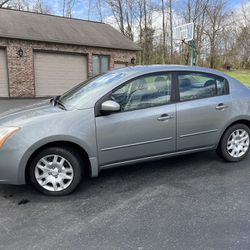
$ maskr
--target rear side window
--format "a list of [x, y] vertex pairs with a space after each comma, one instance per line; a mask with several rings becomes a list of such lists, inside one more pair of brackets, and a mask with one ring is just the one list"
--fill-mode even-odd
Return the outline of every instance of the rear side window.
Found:
[[179, 89], [180, 101], [192, 100], [199, 99], [207, 98], [215, 96], [224, 95], [228, 93], [227, 81], [223, 78], [218, 76], [202, 73], [190, 72], [180, 72], [182, 73], [178, 73], [178, 85]]

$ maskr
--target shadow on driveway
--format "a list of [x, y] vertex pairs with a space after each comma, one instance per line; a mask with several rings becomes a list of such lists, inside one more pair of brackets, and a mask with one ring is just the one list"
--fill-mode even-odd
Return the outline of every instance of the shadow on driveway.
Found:
[[[65, 197], [49, 197], [41, 195], [28, 186], [0, 186], [0, 220], [1, 224], [0, 237], [1, 246], [13, 248], [23, 247], [30, 249], [84, 249], [113, 249], [247, 249], [250, 245], [249, 237], [250, 233], [249, 182], [250, 172], [248, 159], [240, 163], [228, 164], [219, 159], [214, 152], [206, 152], [196, 154], [103, 171], [97, 179], [86, 178], [75, 193]], [[21, 201], [25, 202], [21, 205], [17, 205]], [[15, 241], [10, 240], [15, 236]]]

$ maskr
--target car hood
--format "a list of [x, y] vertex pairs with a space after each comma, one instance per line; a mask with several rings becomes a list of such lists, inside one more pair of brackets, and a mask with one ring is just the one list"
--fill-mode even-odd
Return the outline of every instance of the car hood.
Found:
[[26, 123], [41, 117], [44, 116], [48, 116], [56, 114], [54, 113], [59, 113], [66, 112], [66, 111], [54, 106], [47, 100], [40, 103], [31, 105], [23, 108], [14, 109], [10, 110], [7, 112], [0, 114], [0, 127], [7, 126], [20, 126]]

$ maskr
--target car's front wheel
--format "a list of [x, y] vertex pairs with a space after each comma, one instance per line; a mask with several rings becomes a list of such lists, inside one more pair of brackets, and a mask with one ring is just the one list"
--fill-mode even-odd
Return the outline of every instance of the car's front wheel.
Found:
[[239, 161], [246, 157], [249, 152], [250, 147], [250, 131], [249, 127], [244, 124], [236, 124], [227, 129], [222, 138], [219, 146], [217, 150], [217, 151], [221, 157], [222, 156], [226, 161], [235, 162]]
[[30, 179], [32, 183], [38, 190], [44, 194], [56, 196], [69, 194], [75, 190], [81, 180], [83, 163], [77, 151], [64, 147], [50, 147], [42, 150], [32, 159], [30, 167], [29, 172]]

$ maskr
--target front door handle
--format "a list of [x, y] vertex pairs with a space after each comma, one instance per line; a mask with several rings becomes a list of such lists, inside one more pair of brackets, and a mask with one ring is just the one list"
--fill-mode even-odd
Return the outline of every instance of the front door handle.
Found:
[[174, 118], [172, 115], [164, 114], [161, 115], [161, 116], [156, 119], [159, 121], [167, 121]]
[[229, 106], [223, 103], [221, 103], [216, 106], [216, 110], [224, 110], [228, 108]]

